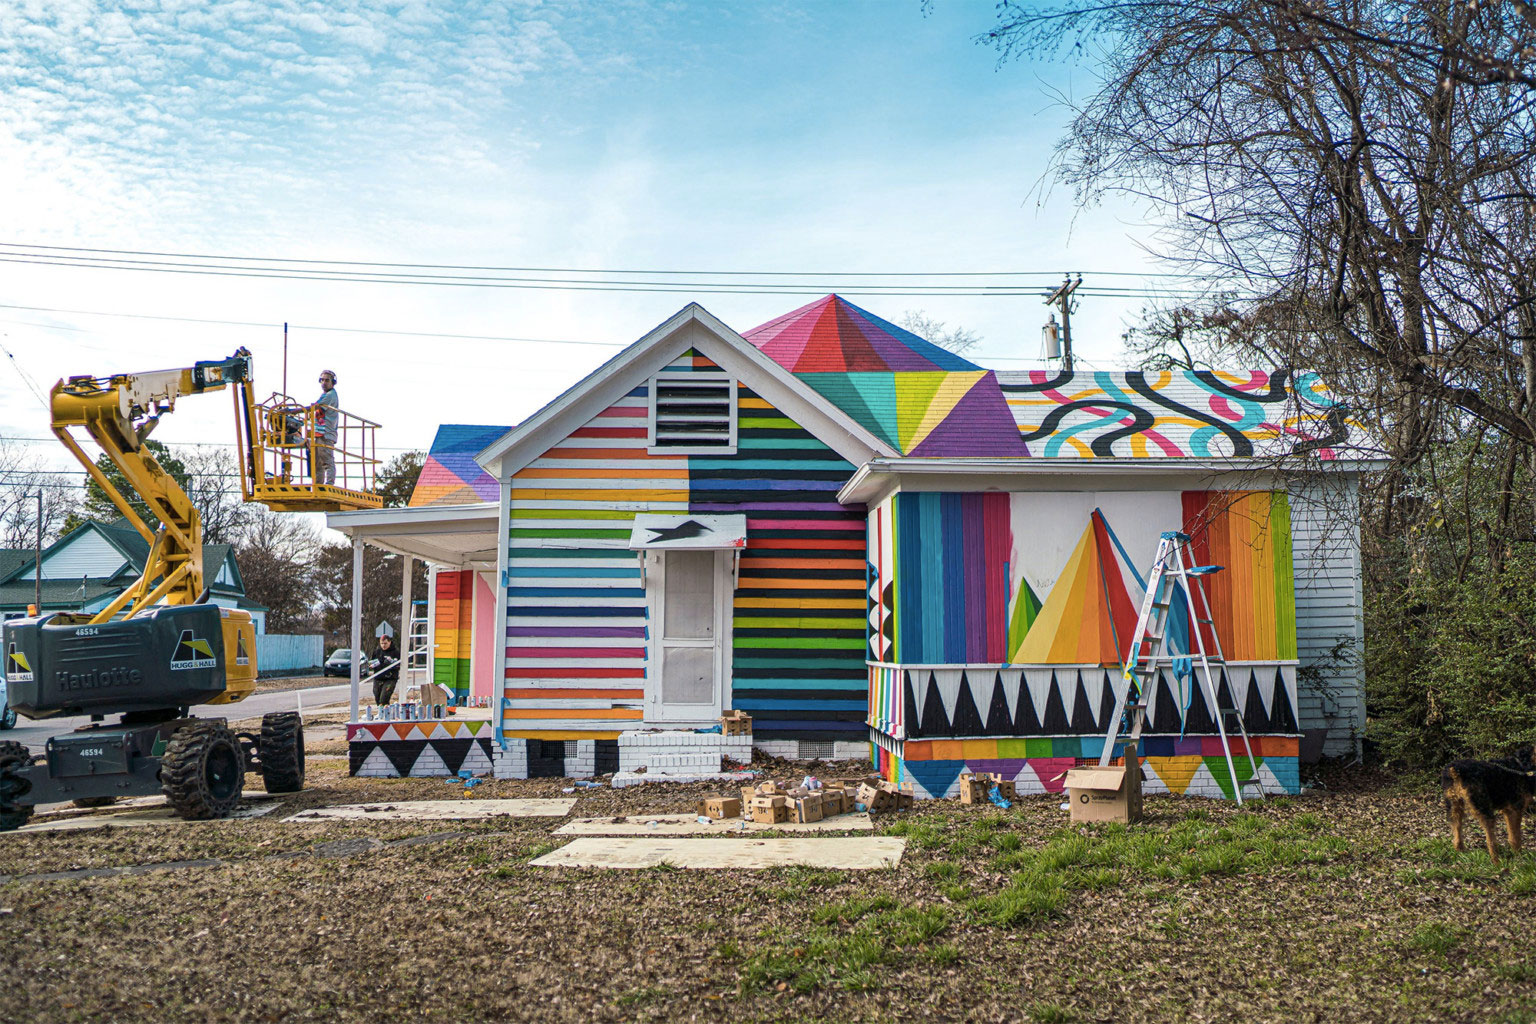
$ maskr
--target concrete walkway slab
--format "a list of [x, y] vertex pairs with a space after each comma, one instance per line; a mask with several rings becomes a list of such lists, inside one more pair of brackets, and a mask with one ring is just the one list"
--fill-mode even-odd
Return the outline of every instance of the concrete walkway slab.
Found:
[[565, 846], [530, 862], [538, 867], [591, 867], [617, 869], [650, 868], [665, 864], [684, 869], [758, 869], [783, 866], [802, 866], [862, 870], [892, 869], [898, 865], [906, 840], [896, 837], [757, 839], [709, 838], [592, 838], [577, 838]]
[[562, 817], [570, 813], [576, 802], [575, 798], [552, 799], [473, 799], [402, 801], [314, 808], [296, 814], [282, 820], [296, 823], [342, 820], [469, 820], [502, 817]]
[[[108, 813], [132, 809], [168, 807], [167, 798], [161, 794], [147, 796], [122, 798], [100, 809], [88, 809], [75, 807], [71, 801], [36, 805], [33, 820], [66, 816], [77, 816], [95, 813]], [[241, 793], [241, 802], [246, 803], [281, 799], [292, 795], [248, 790]]]
[[264, 802], [239, 808], [229, 818], [192, 821], [176, 817], [169, 807], [154, 807], [107, 814], [100, 813], [35, 821], [11, 833], [0, 833], [0, 835], [66, 831], [81, 831], [112, 827], [132, 827], [156, 825], [189, 825], [248, 819], [263, 816], [274, 810], [280, 805], [274, 802]]
[[772, 831], [789, 833], [839, 831], [872, 831], [872, 823], [867, 813], [849, 813], [810, 823], [784, 823], [769, 825], [736, 818], [700, 822], [695, 814], [666, 814], [574, 819], [555, 831], [554, 835], [587, 836], [691, 836], [720, 835]]

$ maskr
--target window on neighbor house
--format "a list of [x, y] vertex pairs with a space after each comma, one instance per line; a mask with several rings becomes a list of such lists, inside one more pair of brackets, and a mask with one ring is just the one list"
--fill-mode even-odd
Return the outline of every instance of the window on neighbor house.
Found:
[[673, 375], [661, 374], [651, 380], [649, 416], [649, 445], [652, 452], [684, 454], [734, 454], [737, 442], [736, 382], [727, 374], [693, 372]]

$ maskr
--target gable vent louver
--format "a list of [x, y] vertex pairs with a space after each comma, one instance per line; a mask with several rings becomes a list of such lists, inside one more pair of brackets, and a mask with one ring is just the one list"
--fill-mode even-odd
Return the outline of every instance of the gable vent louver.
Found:
[[735, 381], [728, 375], [695, 372], [678, 376], [661, 375], [654, 379], [651, 392], [651, 447], [655, 449], [717, 451], [734, 449], [736, 442]]

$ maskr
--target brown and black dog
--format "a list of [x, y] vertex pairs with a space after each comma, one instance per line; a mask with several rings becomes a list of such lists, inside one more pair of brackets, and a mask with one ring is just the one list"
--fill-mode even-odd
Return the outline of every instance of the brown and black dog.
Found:
[[1442, 771], [1441, 782], [1456, 850], [1464, 850], [1462, 824], [1469, 808], [1483, 824], [1489, 854], [1494, 863], [1498, 863], [1493, 815], [1498, 810], [1505, 819], [1512, 853], [1520, 853], [1522, 817], [1536, 797], [1536, 746], [1524, 746], [1512, 756], [1492, 761], [1468, 760], [1453, 761]]

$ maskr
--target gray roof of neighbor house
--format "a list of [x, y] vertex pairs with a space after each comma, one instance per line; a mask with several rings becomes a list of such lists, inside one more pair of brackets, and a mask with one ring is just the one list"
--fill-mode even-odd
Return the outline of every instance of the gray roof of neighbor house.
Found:
[[[43, 579], [42, 595], [45, 606], [61, 604], [75, 606], [90, 603], [104, 595], [115, 596], [132, 583], [144, 566], [150, 546], [126, 521], [121, 519], [107, 524], [88, 522], [51, 544], [43, 553], [45, 562], [51, 553], [85, 530], [95, 529], [123, 555], [128, 564], [109, 576], [68, 579]], [[22, 578], [34, 563], [35, 553], [30, 549], [0, 549], [0, 608], [23, 608], [34, 601], [34, 582]], [[244, 600], [244, 587], [237, 564], [231, 557], [232, 547], [227, 544], [204, 544], [203, 551], [207, 585], [214, 593], [240, 598], [240, 606], [260, 610], [263, 606]], [[232, 565], [233, 583], [217, 582], [217, 576], [227, 561]]]
[[33, 549], [0, 549], [0, 580], [4, 580], [21, 568], [34, 561], [35, 553]]

